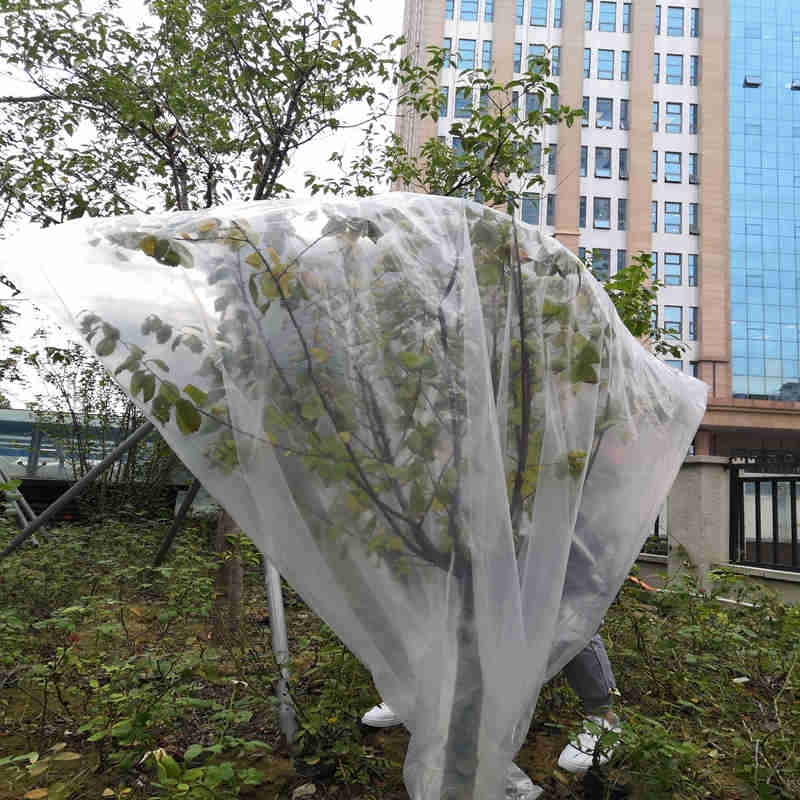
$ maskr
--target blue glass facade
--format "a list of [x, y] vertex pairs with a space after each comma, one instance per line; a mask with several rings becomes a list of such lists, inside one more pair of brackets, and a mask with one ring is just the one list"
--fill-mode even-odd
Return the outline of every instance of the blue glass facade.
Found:
[[730, 0], [730, 251], [733, 396], [790, 400], [800, 399], [800, 173], [800, 91], [791, 89], [794, 81], [800, 81], [800, 4], [795, 0]]

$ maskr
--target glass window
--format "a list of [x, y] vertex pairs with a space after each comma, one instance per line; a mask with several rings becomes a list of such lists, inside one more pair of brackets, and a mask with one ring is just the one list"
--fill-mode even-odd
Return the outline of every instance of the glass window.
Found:
[[663, 265], [664, 285], [677, 286], [682, 284], [682, 257], [680, 253], [664, 253]]
[[585, 263], [586, 261], [586, 251], [585, 247], [581, 246], [578, 249], [578, 257], [581, 261]]
[[699, 154], [695, 153], [688, 153], [688, 179], [690, 184], [699, 184]]
[[617, 260], [616, 271], [619, 272], [627, 267], [627, 251], [624, 249], [619, 249], [617, 252]]
[[591, 48], [584, 48], [583, 59], [583, 70], [584, 78], [591, 78]]
[[611, 161], [611, 147], [595, 147], [595, 167], [594, 176], [600, 178], [612, 178]]
[[666, 59], [666, 67], [665, 80], [667, 84], [679, 85], [683, 83], [683, 55], [679, 54], [667, 54]]
[[489, 91], [485, 89], [481, 89], [479, 95], [478, 99], [480, 111], [484, 113], [488, 110], [489, 104]]
[[692, 341], [696, 340], [698, 337], [698, 307], [688, 307], [688, 339]]
[[492, 60], [492, 40], [484, 40], [482, 44], [482, 69], [488, 72], [491, 70]]
[[622, 33], [631, 33], [631, 3], [623, 3], [622, 18]]
[[659, 129], [659, 101], [653, 101], [652, 106], [652, 130], [656, 133]]
[[452, 148], [456, 155], [459, 156], [463, 155], [464, 151], [461, 137], [453, 136], [452, 139]]
[[448, 87], [440, 87], [440, 98], [439, 115], [442, 117], [447, 117], [448, 113], [449, 89]]
[[520, 95], [518, 91], [512, 91], [512, 98], [511, 102], [512, 112], [512, 117], [515, 121], [519, 121], [520, 101]]
[[664, 178], [665, 182], [674, 183], [678, 183], [682, 182], [682, 154], [679, 152], [666, 151], [664, 155]]
[[693, 287], [698, 285], [698, 255], [694, 254], [689, 254], [687, 262], [687, 282], [688, 286]]
[[587, 200], [586, 196], [580, 196], [579, 201], [579, 228], [586, 228], [587, 208]]
[[531, 0], [531, 6], [530, 25], [539, 26], [545, 27], [547, 24], [548, 0]]
[[661, 30], [661, 6], [656, 4], [655, 9], [655, 34], [660, 36]]
[[682, 204], [679, 202], [664, 202], [664, 233], [680, 234], [682, 231]]
[[610, 98], [597, 98], [596, 103], [596, 128], [613, 128], [613, 100]]
[[699, 203], [689, 203], [688, 213], [689, 231], [690, 234], [699, 234]]
[[599, 229], [607, 230], [611, 228], [611, 199], [607, 197], [594, 197], [593, 204], [593, 222], [594, 228]]
[[688, 133], [693, 134], [697, 134], [699, 129], [699, 118], [698, 105], [693, 103], [689, 105]]
[[630, 51], [620, 51], [620, 80], [626, 81], [630, 80]]
[[550, 51], [551, 65], [551, 72], [552, 76], [560, 76], [560, 56], [561, 46], [553, 46]]
[[668, 306], [664, 305], [663, 325], [665, 330], [675, 338], [681, 339], [682, 334], [682, 306]]
[[582, 96], [582, 109], [583, 115], [581, 120], [581, 124], [584, 128], [589, 125], [590, 109], [590, 98], [587, 96]]
[[516, 0], [516, 8], [515, 21], [517, 25], [523, 25], [524, 9], [524, 0]]
[[525, 100], [525, 110], [526, 116], [541, 111], [541, 99], [538, 94], [528, 93]]
[[585, 0], [585, 30], [592, 30], [593, 10], [593, 0]]
[[460, 0], [460, 19], [467, 21], [476, 21], [478, 17], [478, 0]]
[[618, 169], [618, 176], [620, 180], [627, 180], [629, 176], [628, 173], [628, 152], [627, 148], [622, 148], [619, 150]]
[[653, 53], [653, 82], [658, 83], [660, 79], [660, 53]]
[[658, 253], [655, 251], [651, 251], [651, 280], [655, 282], [658, 280]]
[[658, 309], [657, 305], [651, 305], [651, 328], [654, 332], [658, 325]]
[[684, 28], [684, 8], [682, 7], [669, 6], [667, 10], [667, 36], [683, 36]]
[[608, 32], [616, 32], [616, 2], [611, 2], [601, 1], [599, 4], [599, 13], [598, 30]]
[[658, 201], [651, 201], [651, 232], [658, 232]]
[[682, 127], [682, 103], [669, 102], [665, 104], [665, 122], [664, 131], [670, 133], [681, 133]]
[[472, 111], [472, 93], [470, 87], [457, 87], [455, 95], [455, 109], [454, 116], [457, 118], [469, 118]]
[[621, 130], [629, 130], [629, 101], [626, 99], [620, 99], [620, 116], [619, 125]]
[[550, 101], [550, 110], [557, 111], [560, 107], [560, 98], [559, 94], [552, 94]]
[[596, 278], [601, 281], [605, 281], [609, 278], [610, 272], [611, 250], [606, 248], [595, 248], [592, 254], [592, 270]]
[[522, 42], [515, 42], [513, 52], [513, 70], [516, 74], [521, 72], [522, 53]]
[[586, 177], [588, 170], [588, 147], [584, 145], [580, 147], [580, 177]]
[[700, 35], [700, 8], [690, 8], [690, 36], [696, 38]]
[[452, 56], [452, 37], [446, 37], [443, 39], [443, 43], [442, 47], [445, 52], [443, 62], [443, 67], [447, 68], [455, 65]]
[[548, 175], [557, 175], [557, 144], [554, 143], [549, 145], [547, 149], [548, 159]]
[[654, 150], [651, 153], [651, 181], [655, 183], [658, 179], [658, 151]]
[[554, 0], [553, 9], [553, 28], [562, 28], [563, 6], [563, 0]]
[[627, 199], [623, 198], [618, 198], [618, 212], [617, 214], [618, 230], [623, 231], [627, 230]]
[[664, 363], [678, 371], [682, 371], [682, 360], [678, 359], [664, 359]]
[[475, 68], [475, 63], [476, 41], [472, 39], [458, 39], [458, 65], [459, 69], [466, 70]]
[[541, 173], [542, 159], [542, 145], [539, 143], [532, 143], [528, 156], [529, 171], [536, 174]]
[[699, 71], [700, 67], [699, 60], [699, 56], [693, 55], [689, 57], [689, 85], [694, 86], [699, 85]]
[[556, 205], [557, 199], [555, 194], [548, 194], [546, 200], [546, 225], [552, 226], [554, 224], [556, 209]]
[[454, 17], [454, 0], [445, 0], [445, 19], [452, 20]]
[[614, 50], [600, 49], [597, 55], [597, 78], [604, 80], [614, 80]]
[[539, 195], [528, 193], [523, 193], [521, 213], [523, 222], [535, 225], [539, 225], [540, 213], [540, 199]]
[[494, 0], [484, 0], [484, 22], [493, 22], [494, 16]]
[[698, 378], [698, 362], [694, 361], [689, 361], [689, 374], [693, 377]]

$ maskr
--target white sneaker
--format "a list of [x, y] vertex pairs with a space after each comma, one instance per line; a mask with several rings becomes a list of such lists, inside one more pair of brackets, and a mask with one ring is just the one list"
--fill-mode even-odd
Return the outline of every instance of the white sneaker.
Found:
[[589, 716], [584, 724], [584, 730], [563, 749], [558, 760], [559, 767], [571, 773], [583, 773], [589, 770], [594, 764], [603, 765], [609, 760], [616, 744], [606, 746], [595, 762], [595, 750], [601, 735], [598, 731], [612, 731], [619, 734], [621, 729], [603, 717], [595, 716]]
[[402, 724], [402, 720], [397, 715], [386, 703], [381, 703], [373, 707], [365, 713], [361, 720], [362, 724], [372, 727], [379, 728], [386, 728], [396, 726]]

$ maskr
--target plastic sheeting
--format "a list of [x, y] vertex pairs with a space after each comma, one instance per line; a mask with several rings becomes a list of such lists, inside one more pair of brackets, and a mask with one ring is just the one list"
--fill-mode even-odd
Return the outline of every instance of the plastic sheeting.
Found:
[[405, 767], [405, 782], [413, 800], [492, 800], [503, 796], [509, 763], [525, 738], [541, 683], [560, 669], [593, 635], [653, 524], [700, 421], [705, 405], [705, 385], [658, 362], [625, 330], [602, 287], [560, 243], [483, 206], [455, 199], [393, 194], [359, 201], [250, 203], [196, 212], [75, 221], [52, 229], [23, 233], [0, 249], [1, 268], [63, 324], [79, 330], [93, 351], [159, 428], [172, 448], [296, 589], [372, 671], [377, 689], [412, 731]]

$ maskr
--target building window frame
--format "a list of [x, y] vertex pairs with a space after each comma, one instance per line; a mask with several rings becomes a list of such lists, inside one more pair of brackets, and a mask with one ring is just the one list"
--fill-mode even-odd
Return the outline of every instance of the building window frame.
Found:
[[611, 197], [594, 196], [592, 205], [593, 207], [593, 228], [597, 230], [611, 230]]
[[602, 32], [607, 32], [616, 33], [617, 4], [615, 0], [601, 0], [599, 4], [598, 21], [598, 30]]
[[682, 234], [682, 202], [678, 201], [664, 201], [664, 233], [671, 234]]
[[594, 158], [594, 177], [606, 179], [613, 177], [612, 172], [612, 148], [605, 146], [595, 147]]
[[665, 103], [664, 128], [664, 133], [682, 133], [682, 114], [683, 108], [681, 102], [676, 102], [670, 101]]
[[627, 50], [622, 50], [620, 53], [620, 81], [629, 81], [630, 79], [631, 52]]
[[[613, 129], [613, 98], [598, 97], [595, 104], [596, 114], [596, 122], [595, 127], [602, 129]], [[601, 103], [604, 110], [601, 112]], [[604, 114], [607, 108], [608, 114]]]
[[476, 55], [477, 43], [475, 39], [463, 38], [458, 38], [458, 66], [459, 70], [474, 70], [476, 66]]
[[620, 148], [618, 154], [618, 178], [621, 180], [628, 180], [629, 176], [629, 153], [627, 148]]
[[663, 256], [663, 283], [667, 286], [678, 286], [682, 285], [683, 270], [682, 257], [682, 253], [669, 252], [665, 252]]
[[672, 37], [683, 37], [685, 28], [685, 11], [683, 6], [667, 6], [667, 28], [666, 35]]
[[664, 182], [669, 183], [682, 183], [682, 153], [678, 151], [665, 151], [664, 156]]
[[682, 85], [684, 78], [684, 55], [680, 53], [666, 53], [665, 76], [665, 83], [669, 85]]
[[613, 49], [598, 49], [597, 54], [597, 59], [596, 76], [598, 80], [614, 80], [615, 52]]

